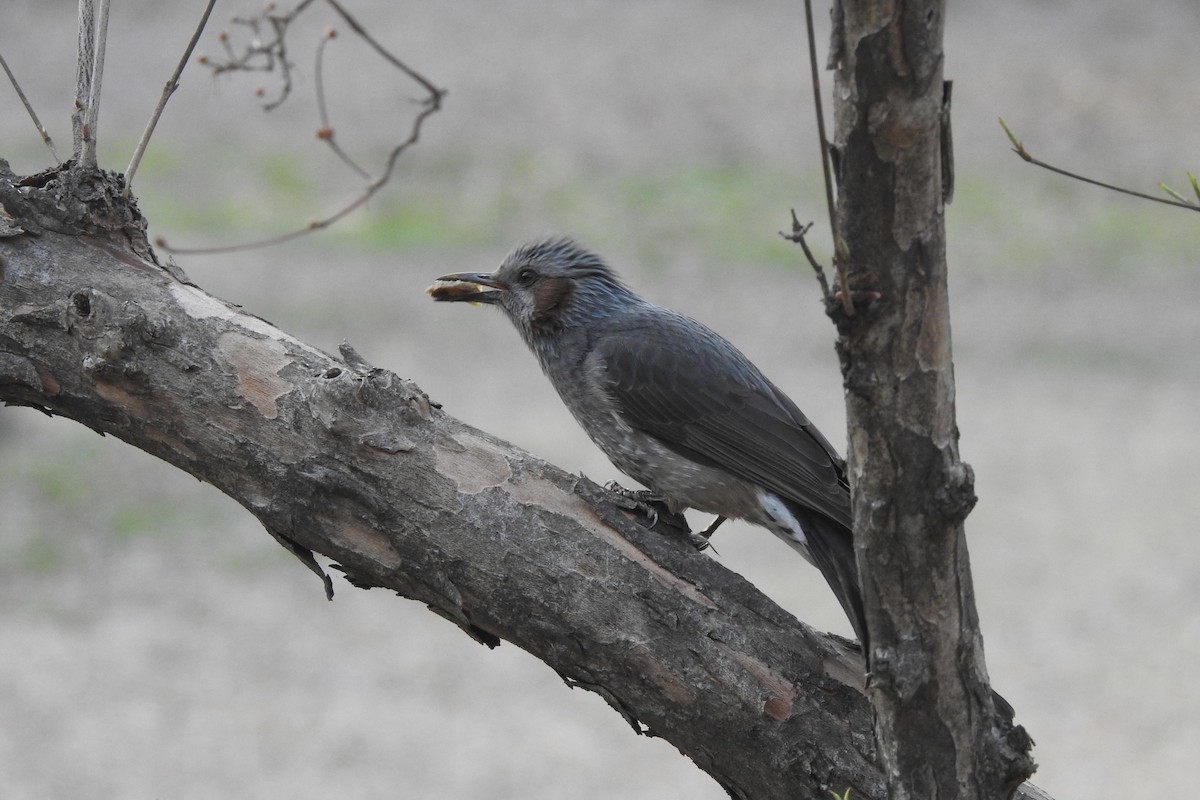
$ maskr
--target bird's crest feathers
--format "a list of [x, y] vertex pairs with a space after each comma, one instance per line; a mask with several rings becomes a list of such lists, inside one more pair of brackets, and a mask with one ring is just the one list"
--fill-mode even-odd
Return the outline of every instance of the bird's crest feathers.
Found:
[[500, 273], [528, 266], [542, 268], [571, 279], [595, 278], [618, 287], [625, 288], [617, 274], [601, 257], [568, 237], [549, 237], [521, 245], [508, 256], [501, 267]]

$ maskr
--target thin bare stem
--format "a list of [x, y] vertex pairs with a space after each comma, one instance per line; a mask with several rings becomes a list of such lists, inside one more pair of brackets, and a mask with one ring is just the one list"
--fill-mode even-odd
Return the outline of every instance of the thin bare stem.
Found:
[[94, 74], [95, 12], [93, 0], [79, 0], [76, 93], [74, 109], [72, 114], [73, 156], [78, 164], [82, 158], [85, 140], [90, 135], [85, 122], [85, 117], [88, 100], [91, 94], [91, 83]]
[[317, 133], [318, 138], [326, 142], [338, 158], [365, 180], [371, 180], [370, 174], [356, 163], [341, 147], [335, 140], [335, 131], [330, 121], [325, 101], [323, 59], [323, 55], [325, 48], [329, 42], [336, 38], [336, 31], [329, 29], [318, 45], [315, 58], [314, 77], [316, 100], [320, 122], [320, 126]]
[[[303, 228], [285, 233], [275, 237], [243, 244], [210, 248], [173, 248], [160, 238], [154, 244], [169, 252], [179, 254], [211, 254], [232, 252], [282, 243], [331, 226], [362, 206], [390, 181], [400, 156], [419, 140], [424, 121], [431, 115], [440, 110], [444, 92], [419, 73], [407, 66], [371, 37], [352, 15], [333, 0], [327, 0], [348, 26], [390, 64], [398, 69], [425, 89], [427, 96], [420, 101], [421, 110], [414, 118], [407, 138], [395, 146], [389, 153], [382, 171], [375, 177], [362, 173], [369, 181], [362, 193], [341, 208], [326, 217], [311, 221]], [[283, 61], [283, 35], [291, 21], [311, 0], [304, 1], [286, 15], [269, 18], [278, 38], [266, 48], [260, 46], [248, 51], [246, 55], [213, 67], [214, 71], [254, 69], [249, 63], [254, 55]], [[323, 88], [319, 88], [318, 100], [323, 127], [333, 133], [324, 102]], [[260, 19], [248, 19], [242, 23], [257, 29]], [[317, 87], [324, 87], [320, 75], [322, 62], [318, 60]], [[324, 42], [333, 37], [327, 33]], [[286, 89], [279, 103], [287, 94]]]
[[808, 261], [813, 268], [826, 303], [834, 302], [834, 295], [827, 280], [823, 266], [815, 257], [808, 245], [806, 235], [814, 223], [802, 225], [799, 221], [794, 209], [791, 210], [792, 226], [791, 234], [779, 231], [780, 236], [787, 240], [800, 245]]
[[102, 80], [105, 59], [110, 0], [99, 0], [99, 14], [94, 33], [95, 40], [92, 73], [88, 88], [87, 105], [84, 116], [85, 121], [84, 126], [86, 133], [84, 139], [80, 162], [82, 166], [93, 168], [98, 164], [96, 152]]
[[208, 21], [216, 0], [209, 0], [197, 26], [174, 72], [164, 86], [163, 92], [136, 147], [125, 173], [125, 187], [122, 194], [128, 196], [137, 168], [169, 98], [178, 87], [180, 77]]
[[374, 49], [379, 55], [420, 85], [428, 94], [439, 97], [444, 93], [423, 76], [403, 63], [373, 38], [358, 21], [335, 0], [325, 0], [329, 5], [341, 16], [348, 26]]
[[4, 71], [34, 124], [42, 139], [49, 149], [56, 162], [61, 163], [61, 159], [47, 131], [38, 118], [31, 104], [24, 93], [2, 54], [0, 54], [0, 67]]
[[843, 309], [848, 316], [854, 316], [854, 306], [848, 284], [845, 263], [847, 254], [844, 241], [841, 239], [836, 221], [836, 206], [834, 197], [832, 173], [829, 154], [829, 148], [824, 119], [813, 21], [811, 0], [805, 0], [806, 23], [811, 73], [820, 149], [820, 155], [824, 178], [827, 205], [834, 247], [834, 265], [837, 272], [841, 293]]
[[[1014, 152], [1025, 161], [1052, 172], [1083, 182], [1121, 193], [1147, 200], [1194, 211], [1200, 211], [1200, 204], [1188, 201], [1161, 184], [1162, 188], [1178, 199], [1174, 200], [1151, 195], [1110, 184], [1065, 170], [1035, 158], [1024, 148], [1023, 144], [1006, 125], [1003, 119], [999, 117], [999, 123], [1012, 143]], [[1197, 188], [1197, 194], [1200, 199], [1200, 188]]]
[[324, 218], [310, 221], [306, 227], [271, 238], [243, 244], [211, 248], [172, 248], [162, 239], [156, 240], [155, 245], [170, 253], [195, 255], [226, 253], [280, 244], [332, 225], [362, 206], [389, 181], [397, 161], [403, 152], [418, 141], [422, 124], [426, 118], [440, 109], [441, 89], [427, 101], [423, 110], [415, 119], [409, 137], [390, 152], [383, 172], [367, 186], [363, 193], [341, 209]]
[[[290, 96], [292, 88], [291, 63], [287, 51], [286, 34], [292, 22], [312, 4], [315, 0], [302, 0], [287, 13], [275, 14], [273, 2], [260, 14], [248, 17], [232, 17], [232, 23], [247, 28], [253, 38], [240, 55], [234, 49], [227, 34], [223, 32], [218, 39], [225, 53], [225, 60], [215, 64], [209, 57], [201, 55], [199, 61], [212, 69], [214, 75], [236, 71], [279, 72], [281, 85], [278, 95], [273, 99], [263, 103], [263, 108], [269, 111], [281, 105]], [[260, 88], [256, 93], [261, 97], [266, 97], [266, 89]]]

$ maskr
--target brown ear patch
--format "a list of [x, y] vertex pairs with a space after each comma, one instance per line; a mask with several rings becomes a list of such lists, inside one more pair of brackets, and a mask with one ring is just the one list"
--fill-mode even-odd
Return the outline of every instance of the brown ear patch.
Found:
[[560, 310], [569, 300], [574, 290], [572, 281], [567, 278], [557, 277], [543, 279], [538, 283], [533, 292], [534, 310], [532, 321], [535, 330], [554, 325], [559, 315]]

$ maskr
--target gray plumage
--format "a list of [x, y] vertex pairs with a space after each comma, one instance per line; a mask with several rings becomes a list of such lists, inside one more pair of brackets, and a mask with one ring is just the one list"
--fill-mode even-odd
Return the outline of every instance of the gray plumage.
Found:
[[494, 274], [466, 273], [444, 276], [431, 292], [435, 299], [479, 302], [497, 305], [511, 319], [573, 416], [618, 469], [665, 497], [676, 511], [687, 507], [768, 527], [818, 567], [837, 596], [864, 646], [866, 632], [852, 541], [849, 491], [842, 461], [834, 448], [788, 397], [731, 343], [699, 322], [649, 302], [634, 294], [599, 257], [568, 239], [548, 239], [514, 249]]

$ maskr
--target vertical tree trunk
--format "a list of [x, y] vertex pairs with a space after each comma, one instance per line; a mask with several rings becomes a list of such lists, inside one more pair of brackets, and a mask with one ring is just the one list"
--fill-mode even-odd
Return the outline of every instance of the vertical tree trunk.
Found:
[[996, 712], [989, 688], [974, 603], [963, 523], [975, 501], [971, 468], [960, 460], [955, 415], [943, 211], [950, 187], [949, 112], [943, 77], [944, 0], [875, 1], [849, 0], [835, 4], [831, 64], [836, 70], [834, 99], [842, 259], [857, 306], [854, 316], [839, 315], [839, 350], [845, 378], [857, 548], [871, 641], [870, 669], [877, 741], [891, 798], [1008, 798], [1032, 771], [1028, 736]]

